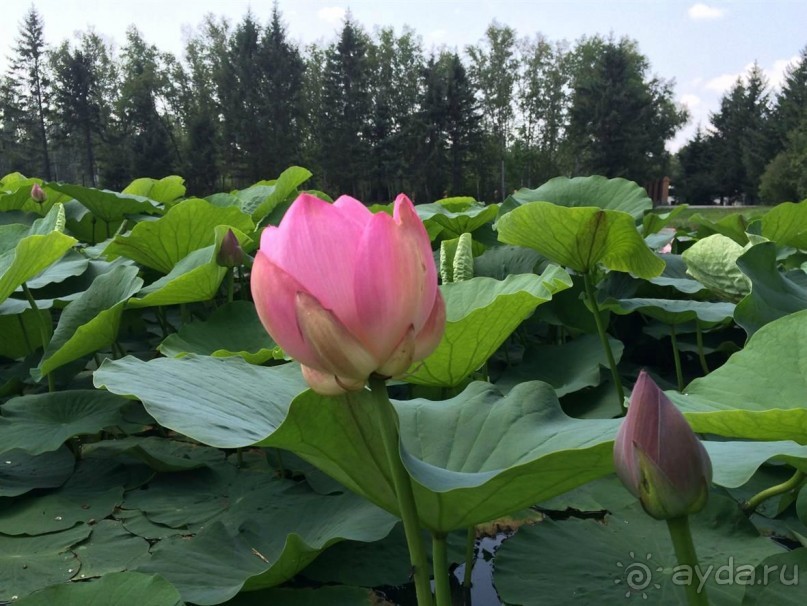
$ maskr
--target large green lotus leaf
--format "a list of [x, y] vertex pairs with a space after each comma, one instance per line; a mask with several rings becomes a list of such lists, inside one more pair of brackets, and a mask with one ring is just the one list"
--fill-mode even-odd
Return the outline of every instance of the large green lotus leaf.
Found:
[[[420, 399], [394, 403], [399, 415], [403, 458], [415, 481], [414, 488], [420, 518], [425, 527], [442, 532], [463, 528], [506, 515], [612, 471], [611, 445], [619, 420], [575, 420], [563, 414], [551, 385], [535, 381], [519, 385], [503, 397], [491, 384], [472, 383], [460, 396], [439, 403]], [[360, 393], [349, 400], [324, 398], [308, 391], [294, 399], [285, 422], [261, 444], [290, 449], [356, 492], [390, 511], [398, 511], [375, 425], [372, 398]]]
[[732, 318], [736, 307], [733, 303], [671, 299], [632, 298], [628, 299], [610, 300], [603, 304], [602, 308], [608, 309], [619, 315], [625, 315], [636, 311], [667, 324], [674, 325], [683, 324], [696, 320], [707, 323], [719, 323]]
[[168, 581], [159, 576], [127, 571], [110, 574], [91, 582], [74, 583], [54, 585], [45, 588], [15, 602], [21, 606], [184, 606], [179, 593]]
[[533, 248], [552, 261], [580, 272], [589, 272], [599, 264], [616, 271], [629, 272], [638, 277], [647, 279], [660, 275], [664, 268], [664, 262], [649, 249], [636, 229], [633, 217], [624, 212], [593, 207], [566, 207], [547, 202], [534, 202], [515, 209], [500, 218], [497, 227], [501, 242]]
[[142, 401], [147, 411], [163, 426], [217, 448], [237, 448], [251, 445], [265, 438], [282, 422], [292, 399], [307, 388], [297, 364], [288, 364], [272, 367], [262, 367], [249, 364], [240, 358], [218, 358], [189, 355], [183, 358], [159, 358], [146, 362], [130, 356], [116, 361], [106, 360], [94, 374], [95, 387], [104, 387], [112, 392], [136, 397]]
[[[495, 219], [498, 213], [498, 204], [487, 205], [476, 203], [469, 207], [462, 210], [453, 211], [438, 202], [431, 204], [419, 205], [415, 207], [419, 217], [422, 219], [428, 230], [437, 232], [444, 239], [450, 239], [457, 238], [464, 233], [470, 233]], [[439, 230], [434, 227], [439, 225]]]
[[89, 523], [103, 519], [111, 514], [122, 502], [124, 489], [120, 476], [111, 466], [110, 462], [99, 463], [81, 461], [73, 474], [61, 488], [40, 494], [35, 493], [15, 498], [4, 508], [3, 515], [0, 519], [0, 533], [8, 535], [40, 535], [69, 529], [81, 523]]
[[775, 441], [771, 442], [749, 441], [704, 441], [703, 443], [709, 454], [713, 467], [713, 483], [729, 488], [735, 488], [741, 486], [750, 480], [759, 467], [769, 460], [773, 460], [785, 462], [807, 473], [807, 447], [792, 441]]
[[63, 183], [47, 183], [49, 188], [70, 196], [88, 209], [97, 218], [108, 223], [120, 221], [128, 215], [147, 214], [160, 214], [160, 209], [150, 200], [142, 196], [133, 195]]
[[273, 606], [363, 606], [374, 604], [381, 604], [377, 595], [371, 590], [366, 588], [335, 585], [312, 588], [275, 588], [257, 592], [242, 593], [226, 603], [226, 606], [265, 606], [269, 603]]
[[[217, 262], [218, 251], [229, 228], [225, 226], [219, 226], [215, 228], [217, 243], [194, 251], [177, 263], [169, 273], [141, 290], [138, 297], [129, 300], [129, 306], [135, 308], [207, 301], [214, 298], [227, 271], [226, 267], [221, 267]], [[242, 233], [232, 229], [240, 241], [247, 238]]]
[[[496, 386], [503, 390], [508, 390], [523, 381], [538, 380], [551, 384], [559, 397], [589, 387], [595, 387], [601, 383], [600, 367], [607, 368], [608, 362], [601, 343], [597, 335], [583, 335], [578, 338], [567, 342], [561, 345], [547, 344], [528, 347], [524, 353], [523, 360], [518, 366], [507, 370], [503, 376], [496, 381]], [[621, 358], [624, 348], [622, 342], [609, 337], [609, 344], [617, 363]]]
[[506, 245], [489, 248], [480, 255], [474, 258], [474, 275], [490, 277], [499, 280], [503, 280], [509, 275], [513, 274], [534, 273], [537, 265], [543, 258], [534, 250], [524, 247]]
[[[735, 314], [735, 320], [750, 336], [767, 323], [794, 312], [807, 309], [807, 288], [784, 273], [780, 272], [777, 266], [777, 245], [773, 242], [763, 242], [752, 247], [736, 260], [737, 265], [751, 282], [751, 292], [738, 303]], [[802, 270], [793, 270], [799, 274], [803, 275]]]
[[66, 582], [78, 574], [80, 563], [74, 554], [69, 551], [70, 547], [87, 538], [91, 532], [91, 527], [85, 524], [81, 524], [62, 532], [29, 537], [23, 536], [7, 536], [0, 533], [0, 602], [17, 604], [17, 600], [37, 590], [48, 586]]
[[731, 238], [718, 234], [714, 234], [697, 242], [683, 253], [682, 257], [687, 267], [687, 272], [705, 286], [719, 295], [729, 300], [738, 301], [751, 291], [750, 282], [737, 265], [737, 260], [746, 250]]
[[446, 329], [439, 347], [427, 358], [413, 365], [404, 380], [418, 384], [440, 386], [454, 386], [459, 384], [481, 366], [519, 325], [522, 321], [532, 314], [537, 306], [551, 299], [555, 293], [571, 286], [571, 279], [565, 271], [556, 266], [551, 266], [540, 276], [530, 274], [512, 275], [501, 281], [483, 277], [440, 286], [446, 303]]
[[667, 393], [682, 410], [695, 431], [733, 437], [763, 440], [792, 440], [807, 445], [807, 376], [804, 369], [804, 361], [807, 357], [807, 310], [791, 314], [765, 325], [749, 339], [744, 349], [732, 355], [726, 363], [706, 376], [694, 380], [683, 395], [672, 391]]
[[156, 471], [167, 472], [195, 469], [223, 461], [224, 454], [219, 450], [206, 447], [193, 443], [171, 440], [154, 436], [142, 437], [131, 437], [109, 440], [82, 445], [82, 457], [89, 458], [95, 457], [110, 458], [123, 454], [143, 462]]
[[93, 532], [88, 539], [72, 549], [81, 563], [81, 569], [77, 579], [87, 579], [132, 569], [149, 558], [149, 543], [143, 538], [134, 535], [127, 531], [119, 521], [111, 520], [99, 520], [93, 527]]
[[[40, 333], [42, 321], [46, 325], [49, 339], [52, 332], [52, 322], [50, 310], [40, 308], [39, 315], [29, 308], [26, 301], [17, 303], [21, 309], [13, 310], [12, 306], [16, 304], [16, 299], [6, 299], [0, 306], [0, 346], [0, 356], [14, 360], [28, 356], [42, 346]], [[1, 315], [5, 310], [18, 312], [13, 315]]]
[[162, 204], [169, 205], [185, 195], [186, 191], [183, 178], [175, 175], [171, 175], [158, 180], [146, 177], [135, 179], [120, 193], [141, 196]]
[[538, 201], [547, 202], [566, 207], [595, 207], [620, 211], [630, 214], [637, 221], [641, 221], [645, 212], [653, 208], [652, 200], [648, 196], [646, 190], [634, 182], [619, 178], [609, 179], [602, 176], [593, 176], [569, 178], [565, 177], [556, 177], [534, 190], [520, 189], [511, 196], [515, 203], [523, 205]]
[[190, 353], [220, 357], [239, 356], [253, 364], [262, 364], [270, 360], [284, 359], [284, 353], [274, 342], [263, 327], [252, 302], [234, 301], [218, 308], [206, 321], [184, 324], [177, 333], [170, 335], [158, 346], [158, 350], [165, 356], [181, 357]]
[[40, 289], [54, 283], [62, 283], [67, 279], [72, 277], [79, 276], [87, 270], [89, 262], [88, 258], [82, 254], [74, 250], [70, 250], [60, 259], [35, 277], [26, 282], [29, 287], [33, 290]]
[[215, 244], [215, 227], [222, 225], [232, 226], [241, 232], [249, 233], [254, 230], [255, 226], [250, 216], [236, 207], [220, 208], [203, 199], [193, 198], [181, 202], [172, 208], [162, 217], [155, 221], [144, 221], [137, 224], [128, 235], [118, 235], [107, 247], [105, 253], [109, 258], [123, 256], [132, 259], [141, 264], [167, 274], [174, 268], [177, 263], [193, 251]]
[[[647, 515], [637, 503], [609, 514], [604, 523], [591, 519], [573, 519], [557, 522], [548, 520], [533, 527], [524, 527], [502, 545], [496, 554], [495, 583], [500, 596], [507, 605], [534, 606], [547, 603], [559, 606], [574, 604], [620, 604], [635, 600], [659, 606], [686, 604], [685, 590], [681, 583], [687, 578], [677, 565], [667, 526]], [[731, 580], [739, 567], [749, 572], [767, 557], [783, 553], [783, 549], [765, 537], [761, 537], [732, 500], [713, 493], [706, 509], [689, 519], [702, 572], [712, 568], [705, 585], [710, 604], [726, 606], [740, 604], [745, 588], [743, 583], [721, 583], [716, 571], [719, 567], [733, 565]], [[694, 571], [689, 571], [694, 584], [700, 582]]]
[[12, 497], [21, 495], [34, 489], [55, 488], [62, 485], [72, 473], [75, 465], [75, 458], [66, 446], [57, 450], [37, 455], [32, 455], [20, 449], [3, 452], [0, 461], [0, 497]]
[[668, 212], [663, 213], [657, 212], [649, 212], [645, 214], [642, 219], [643, 227], [642, 232], [645, 237], [659, 232], [688, 208], [688, 204], [682, 204], [674, 207]]
[[297, 188], [311, 177], [312, 173], [306, 169], [298, 166], [291, 166], [281, 173], [276, 180], [261, 181], [246, 189], [233, 192], [234, 196], [238, 199], [241, 210], [251, 216], [254, 223], [260, 223], [263, 219], [297, 192]]
[[767, 606], [775, 604], [777, 606], [802, 606], [807, 600], [807, 590], [799, 577], [807, 567], [807, 548], [802, 548], [787, 552], [770, 556], [761, 561], [754, 570], [754, 580], [761, 578], [762, 582], [747, 585], [741, 606]]
[[31, 227], [25, 231], [20, 231], [14, 226], [8, 226], [4, 229], [0, 228], [0, 239], [3, 243], [0, 247], [0, 303], [8, 298], [15, 290], [59, 259], [76, 243], [75, 239], [62, 233], [64, 225], [64, 210], [62, 205], [55, 205], [46, 216], [35, 221]]
[[687, 274], [687, 267], [683, 260], [681, 255], [665, 254], [660, 256], [665, 263], [664, 271], [660, 275], [650, 279], [649, 283], [659, 286], [669, 286], [681, 292], [688, 294], [694, 294], [706, 290], [705, 286]]
[[[534, 382], [514, 388], [504, 399], [493, 386], [476, 382], [453, 400], [441, 402], [418, 400], [395, 403], [400, 415], [403, 445], [411, 451], [406, 461], [418, 483], [416, 490], [424, 522], [431, 528], [447, 531], [496, 518], [612, 471], [610, 448], [619, 420], [585, 421], [571, 419], [562, 413], [553, 389], [547, 384]], [[273, 368], [255, 367], [237, 358], [219, 359], [190, 356], [180, 359], [161, 359], [145, 362], [132, 358], [104, 363], [94, 376], [95, 384], [115, 392], [137, 396], [161, 425], [216, 447], [237, 447], [255, 443], [292, 450], [347, 486], [393, 512], [397, 508], [373, 418], [373, 402], [361, 392], [347, 404], [343, 398], [324, 398], [307, 390], [288, 403], [300, 389], [299, 369]]]
[[3, 404], [0, 419], [0, 453], [19, 448], [31, 454], [38, 454], [59, 449], [66, 440], [74, 436], [98, 433], [103, 429], [124, 422], [123, 409], [131, 404], [130, 400], [110, 393], [94, 390], [72, 390], [58, 392], [27, 395], [14, 398]]
[[698, 226], [698, 237], [703, 238], [718, 234], [730, 239], [744, 247], [749, 241], [746, 231], [749, 225], [749, 220], [740, 213], [732, 213], [723, 217], [716, 222], [698, 213], [692, 216], [690, 220], [694, 225]]
[[759, 219], [761, 226], [761, 235], [775, 242], [781, 246], [789, 246], [801, 249], [807, 249], [807, 199], [799, 203], [787, 202], [779, 204], [770, 209]]
[[[217, 604], [232, 597], [243, 589], [252, 590], [275, 586], [292, 577], [329, 546], [342, 540], [374, 542], [387, 535], [397, 521], [394, 517], [357, 496], [347, 492], [328, 496], [320, 495], [295, 482], [275, 479], [272, 474], [241, 471], [226, 483], [225, 499], [217, 503], [219, 516], [194, 535], [163, 540], [152, 551], [152, 558], [138, 568], [142, 571], [157, 573], [165, 577], [180, 590], [183, 599], [198, 604]], [[182, 496], [190, 503], [199, 498], [193, 492], [176, 492], [177, 497]], [[156, 502], [161, 498], [159, 493], [142, 497]]]
[[64, 365], [103, 348], [116, 340], [125, 304], [141, 287], [144, 282], [138, 276], [139, 271], [137, 267], [119, 265], [97, 278], [88, 289], [66, 307], [60, 316], [58, 325], [38, 367], [32, 370], [32, 376], [38, 380]]

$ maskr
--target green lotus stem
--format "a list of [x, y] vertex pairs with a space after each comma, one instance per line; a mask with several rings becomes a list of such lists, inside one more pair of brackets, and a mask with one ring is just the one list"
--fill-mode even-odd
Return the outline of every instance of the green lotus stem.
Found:
[[227, 287], [227, 303], [233, 303], [234, 283], [235, 277], [234, 272], [234, 268], [231, 267], [227, 269], [226, 277]]
[[400, 457], [397, 413], [388, 397], [385, 380], [371, 375], [369, 381], [370, 391], [374, 402], [377, 424], [389, 467], [407, 542], [414, 579], [418, 606], [429, 606], [433, 604], [430, 584], [428, 563], [410, 477]]
[[592, 283], [588, 272], [582, 272], [587, 300], [594, 316], [595, 322], [602, 345], [605, 352], [617, 393], [620, 406], [622, 406], [625, 398], [624, 390], [621, 381], [613, 353], [603, 324]]
[[699, 322], [697, 317], [695, 321], [696, 331], [696, 341], [698, 353], [700, 364], [704, 374], [709, 374], [710, 371], [707, 363], [704, 350], [703, 339], [703, 333]]
[[445, 534], [432, 532], [432, 552], [436, 606], [451, 606], [451, 596], [447, 556], [447, 543]]
[[236, 455], [237, 463], [236, 465], [239, 469], [243, 467], [243, 450], [240, 446], [236, 450]]
[[[43, 355], [50, 341], [50, 336], [48, 330], [48, 326], [42, 316], [35, 300], [27, 284], [23, 281], [22, 288], [27, 300], [37, 319], [37, 323], [39, 327], [40, 334], [43, 351]], [[51, 392], [55, 391], [55, 385], [52, 373], [48, 373], [46, 376], [48, 384], [48, 391]]]
[[743, 503], [741, 507], [746, 514], [751, 514], [765, 501], [776, 496], [798, 489], [807, 481], [807, 475], [798, 469], [789, 479], [782, 483], [763, 490], [753, 496]]
[[671, 341], [677, 381], [677, 388], [679, 392], [683, 392], [684, 388], [684, 381], [680, 356], [680, 353], [678, 349], [676, 333], [674, 324], [670, 324], [671, 333]]
[[468, 598], [470, 593], [472, 578], [472, 573], [475, 562], [475, 553], [476, 531], [475, 526], [471, 526], [467, 532], [465, 558], [465, 567], [463, 581], [463, 589], [466, 596], [466, 602], [470, 602]]
[[[678, 564], [686, 567], [694, 573], [698, 569], [698, 560], [690, 529], [688, 515], [667, 520], [668, 529], [672, 540]], [[688, 605], [693, 606], [708, 606], [708, 599], [705, 588], [694, 582], [685, 584]]]
[[18, 314], [17, 317], [21, 330], [26, 349], [26, 354], [29, 355], [35, 350], [31, 344], [25, 325], [25, 324], [22, 318], [22, 314]]

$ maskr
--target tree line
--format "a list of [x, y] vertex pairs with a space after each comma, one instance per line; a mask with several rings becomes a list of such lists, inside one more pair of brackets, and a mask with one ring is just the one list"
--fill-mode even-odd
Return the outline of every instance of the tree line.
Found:
[[496, 202], [518, 187], [534, 187], [557, 175], [601, 174], [646, 183], [672, 173], [678, 197], [695, 203], [741, 195], [755, 202], [768, 172], [781, 190], [788, 174], [803, 180], [805, 121], [806, 60], [788, 74], [788, 83], [774, 104], [758, 69], [760, 91], [749, 77], [727, 95], [709, 127], [672, 158], [664, 146], [687, 121], [687, 112], [674, 102], [673, 82], [656, 76], [634, 40], [594, 35], [574, 42], [554, 42], [540, 35], [520, 38], [512, 28], [492, 22], [479, 42], [464, 49], [426, 52], [416, 31], [382, 28], [370, 34], [348, 14], [335, 41], [301, 48], [292, 43], [276, 4], [265, 23], [249, 11], [236, 25], [209, 14], [190, 37], [180, 58], [147, 42], [136, 27], [130, 27], [118, 54], [93, 30], [53, 47], [45, 41], [43, 17], [32, 7], [21, 24], [6, 74], [0, 84], [0, 174], [16, 171], [32, 176], [118, 190], [137, 177], [182, 174], [192, 194], [203, 195], [273, 178], [290, 165], [303, 165], [315, 173], [312, 186], [334, 194], [348, 193], [368, 202], [389, 200], [403, 190], [420, 203], [451, 195], [469, 195]]

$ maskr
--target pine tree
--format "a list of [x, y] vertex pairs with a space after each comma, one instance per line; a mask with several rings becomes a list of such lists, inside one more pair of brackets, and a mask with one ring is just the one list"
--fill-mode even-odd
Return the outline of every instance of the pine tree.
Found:
[[42, 17], [32, 5], [20, 26], [9, 73], [4, 89], [6, 100], [3, 113], [4, 121], [15, 134], [15, 140], [12, 144], [23, 147], [21, 156], [25, 159], [26, 170], [50, 180], [52, 176], [49, 141], [50, 85], [46, 59], [47, 50], [44, 38], [44, 25]]

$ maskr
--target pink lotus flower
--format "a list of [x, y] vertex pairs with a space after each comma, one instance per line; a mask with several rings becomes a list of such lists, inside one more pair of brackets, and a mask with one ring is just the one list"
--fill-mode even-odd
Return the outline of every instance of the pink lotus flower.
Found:
[[445, 305], [437, 285], [436, 269], [427, 233], [410, 200], [402, 194], [395, 200], [393, 216], [383, 212], [373, 214], [359, 201], [343, 195], [333, 205], [308, 194], [300, 194], [277, 227], [269, 226], [264, 230], [252, 270], [251, 289], [259, 316], [265, 328], [285, 352], [301, 362], [304, 376], [311, 388], [324, 395], [334, 395], [363, 388], [369, 375], [396, 376], [403, 374], [412, 363], [429, 355], [439, 344], [445, 326]]
[[47, 194], [38, 183], [34, 183], [31, 190], [30, 196], [35, 202], [40, 203], [44, 203], [47, 199]]
[[681, 413], [648, 375], [642, 370], [633, 389], [627, 414], [616, 437], [614, 447], [614, 461], [617, 474], [622, 482], [641, 502], [647, 513], [657, 519], [671, 519], [695, 513], [706, 505], [712, 476], [711, 462], [705, 449]]

